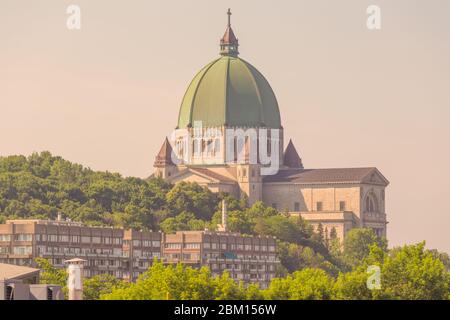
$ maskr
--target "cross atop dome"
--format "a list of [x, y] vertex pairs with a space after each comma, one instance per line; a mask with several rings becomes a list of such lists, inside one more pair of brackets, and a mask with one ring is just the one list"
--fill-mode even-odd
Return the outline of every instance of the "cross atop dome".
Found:
[[239, 44], [237, 39], [231, 27], [231, 16], [232, 14], [230, 8], [227, 10], [228, 20], [227, 28], [223, 37], [221, 38], [220, 43], [220, 54], [224, 56], [236, 56], [239, 54], [238, 49]]

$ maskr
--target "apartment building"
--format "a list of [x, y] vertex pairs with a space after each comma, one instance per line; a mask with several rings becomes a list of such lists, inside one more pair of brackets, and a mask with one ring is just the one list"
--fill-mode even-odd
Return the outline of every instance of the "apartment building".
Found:
[[35, 258], [40, 257], [48, 259], [56, 268], [66, 268], [64, 261], [76, 258], [87, 260], [84, 264], [84, 276], [89, 277], [105, 273], [130, 281], [134, 281], [151, 266], [155, 258], [167, 264], [180, 262], [194, 267], [209, 266], [213, 275], [219, 275], [227, 269], [234, 280], [249, 283], [258, 283], [265, 288], [275, 275], [277, 267], [280, 263], [276, 255], [276, 239], [271, 237], [248, 236], [227, 232], [226, 223], [226, 208], [223, 213], [223, 224], [219, 226], [219, 231], [180, 231], [173, 234], [164, 234], [160, 232], [126, 230], [117, 228], [85, 226], [81, 223], [61, 220], [9, 220], [4, 224], [0, 224], [0, 263], [6, 263], [25, 266], [35, 266]]
[[124, 274], [126, 272], [126, 278], [135, 281], [141, 273], [145, 272], [151, 265], [155, 258], [160, 260], [161, 256], [161, 241], [162, 235], [160, 232], [138, 231], [129, 229], [124, 231], [123, 250], [123, 255], [126, 259]]
[[[64, 261], [77, 257], [86, 260], [84, 271], [84, 276], [89, 277], [104, 273], [110, 274], [118, 278], [130, 280], [135, 280], [140, 273], [144, 272], [153, 261], [153, 256], [160, 258], [160, 248], [161, 232], [149, 232], [127, 231], [122, 229], [106, 227], [95, 227], [87, 226], [77, 222], [65, 221], [60, 219], [55, 221], [47, 220], [9, 220], [4, 224], [0, 224], [0, 262], [26, 266], [35, 266], [34, 258], [38, 257], [47, 258], [56, 268], [65, 268]], [[148, 244], [151, 240], [151, 245], [144, 250], [140, 249]]]
[[276, 255], [276, 241], [274, 237], [246, 236], [240, 234], [223, 231], [180, 231], [173, 234], [163, 234], [163, 243], [162, 252], [163, 262], [168, 264], [181, 262], [194, 267], [208, 266], [214, 276], [221, 275], [226, 269], [230, 273], [231, 277], [237, 281], [242, 281], [246, 283], [259, 283], [262, 288], [266, 288], [271, 279], [275, 277], [276, 271], [280, 263]]

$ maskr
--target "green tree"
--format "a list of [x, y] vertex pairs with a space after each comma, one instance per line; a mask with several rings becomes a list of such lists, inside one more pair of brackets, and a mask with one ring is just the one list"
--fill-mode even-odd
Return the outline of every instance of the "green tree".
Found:
[[206, 188], [194, 183], [181, 182], [173, 187], [167, 194], [166, 197], [167, 204], [171, 212], [176, 215], [186, 211], [194, 214], [197, 219], [210, 220], [213, 214], [218, 208], [218, 196]]
[[271, 283], [268, 289], [264, 292], [264, 296], [268, 299], [280, 299], [303, 300], [322, 300], [331, 298], [333, 290], [333, 279], [324, 271], [320, 269], [306, 268], [302, 270], [294, 272], [292, 275], [282, 279], [274, 279]]
[[449, 294], [448, 285], [448, 274], [442, 261], [434, 257], [432, 252], [425, 249], [425, 241], [415, 245], [406, 245], [401, 248], [393, 250], [388, 254], [381, 269], [381, 278], [382, 290], [377, 296], [378, 298], [393, 299], [422, 300], [426, 300], [447, 299]]
[[376, 236], [373, 230], [368, 228], [356, 228], [350, 230], [346, 236], [344, 242], [344, 250], [343, 255], [345, 262], [351, 266], [356, 266], [368, 256], [370, 251], [370, 246], [374, 244], [381, 248], [385, 251], [387, 247], [386, 241]]
[[84, 279], [83, 284], [83, 298], [86, 300], [98, 300], [102, 294], [103, 295], [109, 294], [115, 289], [127, 287], [125, 283], [113, 276], [108, 274], [99, 274], [101, 275], [96, 275], [90, 278]]
[[366, 272], [366, 268], [362, 267], [359, 267], [348, 273], [340, 273], [335, 282], [333, 289], [333, 298], [340, 300], [369, 300], [373, 298], [372, 291], [368, 289], [367, 282], [369, 274]]
[[196, 300], [200, 299], [215, 300], [230, 300], [255, 299], [262, 299], [262, 295], [258, 287], [254, 285], [245, 286], [241, 283], [236, 283], [230, 276], [228, 272], [224, 272], [221, 276], [213, 277], [208, 267], [197, 269], [180, 264], [165, 266], [160, 262], [155, 261], [148, 271], [141, 275], [136, 282], [128, 285], [114, 288], [110, 293], [102, 294], [99, 298], [107, 300], [163, 300], [167, 299], [182, 300]]
[[57, 285], [61, 286], [62, 290], [66, 297], [68, 293], [67, 284], [68, 274], [65, 269], [58, 269], [53, 266], [48, 259], [40, 258], [34, 258], [38, 268], [41, 269], [40, 276], [40, 284], [50, 284]]

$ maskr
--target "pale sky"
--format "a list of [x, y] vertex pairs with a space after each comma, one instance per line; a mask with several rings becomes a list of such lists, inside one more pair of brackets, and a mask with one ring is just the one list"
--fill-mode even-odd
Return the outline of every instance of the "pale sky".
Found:
[[[254, 65], [265, 75], [273, 88], [279, 102], [286, 140], [292, 138], [307, 168], [375, 166], [392, 182], [386, 192], [389, 242], [391, 246], [427, 240], [428, 247], [450, 252], [450, 208], [447, 202], [450, 198], [450, 32], [450, 0], [341, 0], [322, 0], [170, 1], [43, 0], [39, 1], [1, 0], [0, 5], [0, 155], [23, 154], [46, 150], [96, 170], [110, 170], [128, 176], [147, 177], [152, 171], [154, 157], [165, 137], [176, 125], [179, 107], [185, 90], [196, 72], [219, 55], [218, 43], [226, 27], [226, 9], [231, 6], [233, 28], [240, 42], [240, 56]], [[371, 3], [381, 7], [381, 31], [371, 31], [366, 28], [366, 9]], [[81, 30], [68, 30], [66, 8], [71, 3], [81, 7]]]

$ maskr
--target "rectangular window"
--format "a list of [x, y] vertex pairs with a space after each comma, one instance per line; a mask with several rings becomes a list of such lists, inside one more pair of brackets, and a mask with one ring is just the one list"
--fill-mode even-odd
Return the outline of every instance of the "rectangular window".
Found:
[[84, 243], [90, 243], [91, 239], [89, 236], [82, 236], [81, 238], [81, 242]]
[[152, 246], [155, 247], [160, 247], [160, 241], [152, 241]]
[[184, 248], [189, 249], [199, 249], [200, 247], [200, 243], [185, 243], [184, 246]]
[[59, 241], [62, 242], [69, 242], [69, 236], [67, 235], [60, 235], [59, 237]]
[[75, 243], [79, 243], [80, 241], [80, 236], [76, 235], [72, 235], [71, 238], [71, 242]]
[[181, 249], [181, 243], [166, 243], [165, 246], [165, 248], [172, 249]]
[[340, 201], [339, 204], [340, 211], [345, 211], [346, 209], [346, 205], [345, 201]]
[[138, 247], [141, 246], [141, 241], [139, 240], [133, 240], [133, 245], [134, 247]]
[[101, 237], [92, 237], [92, 243], [100, 244], [101, 242]]
[[11, 241], [11, 235], [7, 234], [9, 235], [2, 234], [4, 235], [0, 234], [0, 241], [5, 242], [7, 242]]
[[13, 247], [13, 254], [18, 255], [28, 255], [32, 253], [32, 247], [30, 246], [17, 246]]
[[323, 203], [321, 202], [317, 202], [316, 205], [316, 211], [323, 211]]
[[51, 234], [49, 235], [48, 236], [48, 241], [51, 242], [58, 242], [58, 236], [56, 235]]
[[294, 205], [294, 211], [298, 212], [299, 210], [300, 212], [300, 203], [299, 202], [295, 202]]
[[9, 253], [9, 247], [0, 247], [0, 254], [5, 254]]
[[16, 241], [32, 241], [32, 234], [15, 234], [14, 239]]

